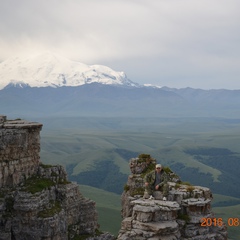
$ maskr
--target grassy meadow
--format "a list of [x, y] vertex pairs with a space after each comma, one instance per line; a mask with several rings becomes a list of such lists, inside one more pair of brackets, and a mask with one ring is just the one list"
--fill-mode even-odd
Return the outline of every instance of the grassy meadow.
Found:
[[[230, 217], [240, 217], [239, 209], [240, 199], [240, 192], [238, 188], [240, 181], [239, 177], [240, 157], [240, 123], [239, 119], [217, 118], [111, 118], [85, 117], [81, 118], [53, 118], [37, 119], [44, 125], [41, 134], [41, 158], [43, 163], [63, 165], [67, 170], [70, 180], [77, 181], [80, 185], [80, 190], [84, 196], [96, 201], [101, 230], [112, 232], [116, 235], [120, 228], [121, 216], [120, 196], [123, 191], [123, 187], [130, 172], [128, 159], [136, 157], [141, 153], [148, 153], [164, 165], [169, 167], [181, 177], [182, 181], [187, 181], [195, 185], [210, 187], [214, 195], [213, 208], [217, 215], [225, 220]], [[236, 228], [228, 228], [230, 239], [238, 239], [240, 231], [240, 227]]]
[[85, 185], [80, 185], [80, 191], [83, 195], [83, 196], [92, 200], [96, 202], [96, 207], [98, 214], [98, 222], [100, 226], [100, 230], [110, 232], [116, 236], [117, 236], [121, 223], [122, 220], [120, 212], [121, 210], [121, 196], [117, 194], [112, 193], [99, 189]]
[[[227, 225], [229, 235], [229, 239], [233, 240], [240, 239], [240, 204], [234, 204], [234, 202], [240, 202], [240, 199], [238, 199], [222, 195], [216, 195], [218, 194], [214, 195], [213, 205], [218, 205], [224, 202], [230, 203], [232, 200], [233, 205], [227, 206], [217, 207], [213, 207], [213, 210], [216, 218], [222, 218], [224, 223]], [[232, 218], [234, 219], [234, 218], [239, 220], [239, 226], [237, 223], [237, 226], [231, 226], [232, 222], [228, 220]], [[219, 200], [219, 203], [217, 203], [218, 202]]]

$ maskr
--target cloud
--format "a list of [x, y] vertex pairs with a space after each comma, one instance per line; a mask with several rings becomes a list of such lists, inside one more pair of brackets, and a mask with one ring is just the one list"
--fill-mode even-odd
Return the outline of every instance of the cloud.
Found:
[[[0, 45], [1, 49], [0, 60], [4, 60], [12, 55], [49, 50], [70, 58], [91, 64], [97, 63], [101, 65], [105, 63], [119, 71], [124, 71], [135, 81], [156, 83], [160, 85], [170, 85], [199, 87], [208, 88], [208, 86], [219, 88], [227, 86], [234, 88], [240, 88], [240, 84], [236, 80], [239, 76], [240, 46], [239, 48], [240, 26], [240, 1], [236, 0], [153, 0], [149, 1], [141, 0], [90, 0], [86, 1], [80, 0], [45, 0], [36, 2], [29, 0], [9, 0], [1, 2], [0, 17]], [[208, 79], [208, 83], [204, 83], [204, 79]]]

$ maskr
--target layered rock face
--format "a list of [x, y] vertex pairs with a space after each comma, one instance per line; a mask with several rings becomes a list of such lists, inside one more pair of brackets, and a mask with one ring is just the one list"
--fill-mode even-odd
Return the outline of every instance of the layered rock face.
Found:
[[42, 126], [42, 124], [32, 122], [20, 121], [22, 120], [14, 121], [7, 121], [5, 116], [0, 116], [0, 181], [0, 187], [13, 187], [17, 185], [21, 182], [26, 178], [36, 173], [40, 160], [40, 133]]
[[152, 240], [227, 240], [227, 234], [226, 225], [222, 222], [214, 223], [210, 226], [203, 226], [202, 224], [203, 218], [210, 219], [214, 219], [214, 214], [211, 210], [211, 206], [212, 194], [209, 188], [198, 186], [191, 186], [182, 184], [180, 179], [178, 176], [168, 169], [170, 190], [167, 200], [163, 201], [162, 193], [158, 191], [154, 192], [154, 199], [144, 199], [144, 182], [143, 178], [149, 169], [154, 169], [157, 160], [150, 158], [135, 158], [130, 160], [130, 168], [132, 173], [129, 177], [123, 194], [122, 195], [122, 215], [123, 219], [117, 240], [143, 240], [147, 239]]
[[42, 124], [19, 120], [13, 121], [8, 121], [5, 116], [0, 116], [0, 240], [43, 240], [55, 240], [78, 239], [101, 240], [111, 240], [115, 238], [108, 233], [98, 234], [97, 213], [95, 207], [95, 203], [91, 200], [84, 198], [80, 192], [79, 187], [76, 183], [72, 183], [67, 180], [67, 175], [62, 166], [56, 166], [44, 165], [40, 163], [40, 132]]

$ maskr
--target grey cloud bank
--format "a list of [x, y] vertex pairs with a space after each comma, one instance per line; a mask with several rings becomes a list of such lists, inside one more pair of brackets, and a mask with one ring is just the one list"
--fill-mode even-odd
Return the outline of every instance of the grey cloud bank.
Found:
[[48, 50], [71, 59], [88, 64], [104, 64], [118, 71], [124, 71], [132, 81], [179, 88], [186, 87], [209, 89], [215, 88], [240, 89], [240, 83], [239, 79], [240, 73], [240, 13], [240, 0], [160, 0], [156, 1], [130, 0], [104, 0], [100, 1], [94, 0], [85, 1], [81, 0], [60, 1], [52, 0], [38, 2], [27, 0], [1, 1], [0, 18], [0, 62], [15, 55], [35, 53]]

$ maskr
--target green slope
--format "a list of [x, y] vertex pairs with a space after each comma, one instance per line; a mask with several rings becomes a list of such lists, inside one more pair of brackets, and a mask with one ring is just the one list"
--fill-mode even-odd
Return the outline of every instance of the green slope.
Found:
[[[227, 227], [228, 231], [229, 239], [233, 240], [240, 239], [240, 204], [238, 205], [226, 207], [217, 207], [213, 208], [214, 213], [216, 218], [222, 218]], [[236, 219], [233, 221], [236, 221], [236, 225], [234, 227], [232, 219]]]
[[80, 185], [80, 191], [83, 195], [85, 197], [94, 200], [96, 203], [96, 207], [99, 215], [98, 222], [100, 224], [100, 228], [102, 231], [106, 231], [111, 233], [117, 236], [119, 229], [120, 231], [121, 220], [122, 222], [121, 213], [121, 205], [120, 201], [122, 196], [112, 193], [99, 189], [84, 185]]

